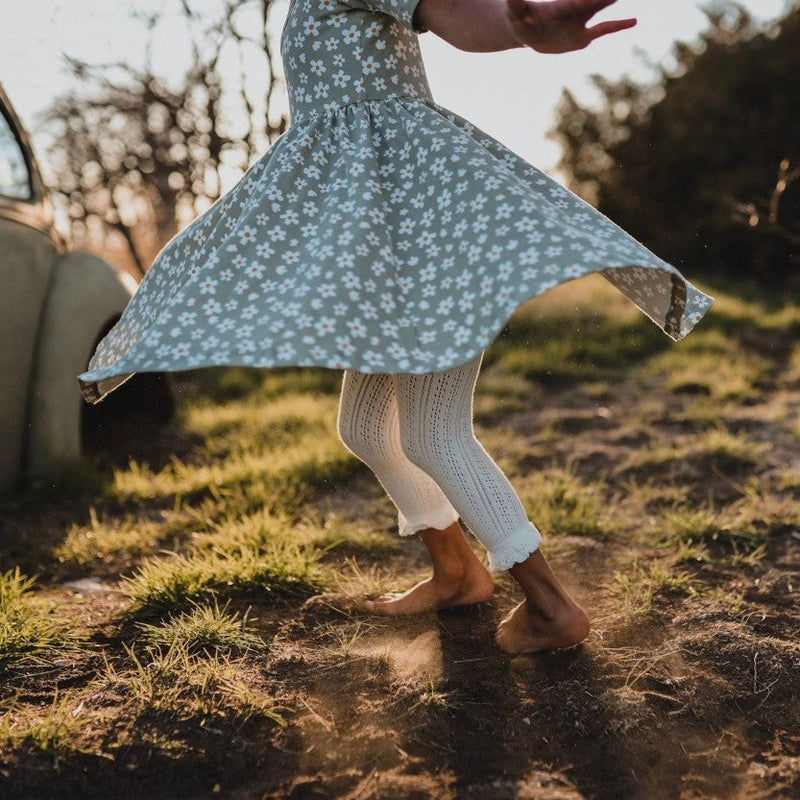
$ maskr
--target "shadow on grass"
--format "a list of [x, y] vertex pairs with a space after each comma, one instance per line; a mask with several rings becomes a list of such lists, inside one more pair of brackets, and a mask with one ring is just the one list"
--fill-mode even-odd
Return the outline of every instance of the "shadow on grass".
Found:
[[[177, 797], [194, 799], [223, 797], [218, 788], [245, 785], [255, 769], [277, 769], [286, 756], [270, 745], [276, 724], [258, 718], [245, 723], [211, 719], [202, 715], [180, 718], [170, 715], [149, 713], [129, 728], [124, 739], [114, 743], [104, 742], [102, 753], [70, 751], [60, 755], [58, 749], [42, 749], [32, 744], [15, 751], [13, 762], [0, 763], [0, 796], [22, 800], [91, 800], [125, 799], [173, 800]], [[237, 741], [238, 747], [232, 747], [230, 741]]]

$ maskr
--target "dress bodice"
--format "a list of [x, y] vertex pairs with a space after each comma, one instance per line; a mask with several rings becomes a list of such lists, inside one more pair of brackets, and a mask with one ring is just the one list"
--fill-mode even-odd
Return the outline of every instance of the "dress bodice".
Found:
[[416, 97], [429, 100], [431, 96], [416, 34], [407, 26], [387, 14], [369, 8], [368, 0], [292, 0], [281, 41], [281, 50], [287, 82], [292, 122], [332, 111], [343, 106], [366, 100], [380, 100], [397, 96]]

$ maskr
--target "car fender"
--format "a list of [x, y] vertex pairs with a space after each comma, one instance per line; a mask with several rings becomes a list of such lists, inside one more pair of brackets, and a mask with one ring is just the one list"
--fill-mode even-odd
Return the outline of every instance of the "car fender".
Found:
[[98, 340], [119, 317], [133, 294], [136, 284], [132, 278], [115, 270], [101, 259], [86, 252], [77, 251], [58, 257], [40, 331], [36, 367], [30, 403], [29, 430], [26, 464], [28, 476], [44, 475], [60, 465], [79, 459], [81, 446], [81, 414], [82, 402], [77, 377], [86, 367]]

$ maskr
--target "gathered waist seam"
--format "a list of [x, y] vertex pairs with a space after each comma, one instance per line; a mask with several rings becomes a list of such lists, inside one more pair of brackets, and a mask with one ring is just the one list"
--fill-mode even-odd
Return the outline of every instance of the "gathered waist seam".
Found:
[[410, 100], [425, 103], [429, 103], [433, 102], [431, 95], [423, 96], [418, 94], [398, 93], [399, 94], [385, 95], [376, 97], [360, 98], [351, 102], [341, 104], [323, 111], [314, 110], [307, 113], [291, 116], [290, 124], [295, 125], [310, 121], [335, 115], [340, 112], [359, 105], [383, 102], [389, 100]]

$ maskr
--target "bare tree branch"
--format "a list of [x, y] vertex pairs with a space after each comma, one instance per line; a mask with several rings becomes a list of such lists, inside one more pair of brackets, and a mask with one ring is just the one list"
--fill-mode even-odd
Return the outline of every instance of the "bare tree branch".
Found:
[[[74, 236], [85, 239], [98, 228], [126, 243], [133, 269], [143, 272], [161, 245], [186, 221], [218, 198], [223, 188], [221, 168], [250, 165], [264, 147], [286, 129], [285, 117], [275, 126], [270, 121], [270, 111], [279, 89], [271, 44], [270, 13], [275, 0], [220, 0], [216, 17], [198, 13], [190, 0], [176, 0], [186, 27], [191, 59], [183, 75], [166, 78], [156, 73], [157, 33], [165, 12], [131, 14], [144, 29], [143, 66], [117, 62], [96, 65], [65, 55], [66, 66], [80, 90], [58, 96], [44, 116], [55, 136], [49, 157], [55, 172], [55, 191], [61, 196]], [[265, 99], [251, 97], [246, 71], [251, 73], [257, 46], [260, 50]], [[232, 57], [239, 66], [238, 80], [221, 71]], [[241, 32], [237, 16], [247, 13], [249, 36]], [[231, 108], [238, 109], [236, 129], [231, 128]], [[253, 39], [254, 18], [260, 28]]]
[[794, 245], [800, 245], [800, 221], [795, 221], [791, 227], [784, 223], [781, 203], [788, 188], [792, 185], [800, 181], [800, 164], [793, 167], [788, 159], [783, 159], [779, 166], [775, 185], [769, 197], [745, 203], [733, 202], [733, 212], [736, 219], [754, 229], [776, 235]]

